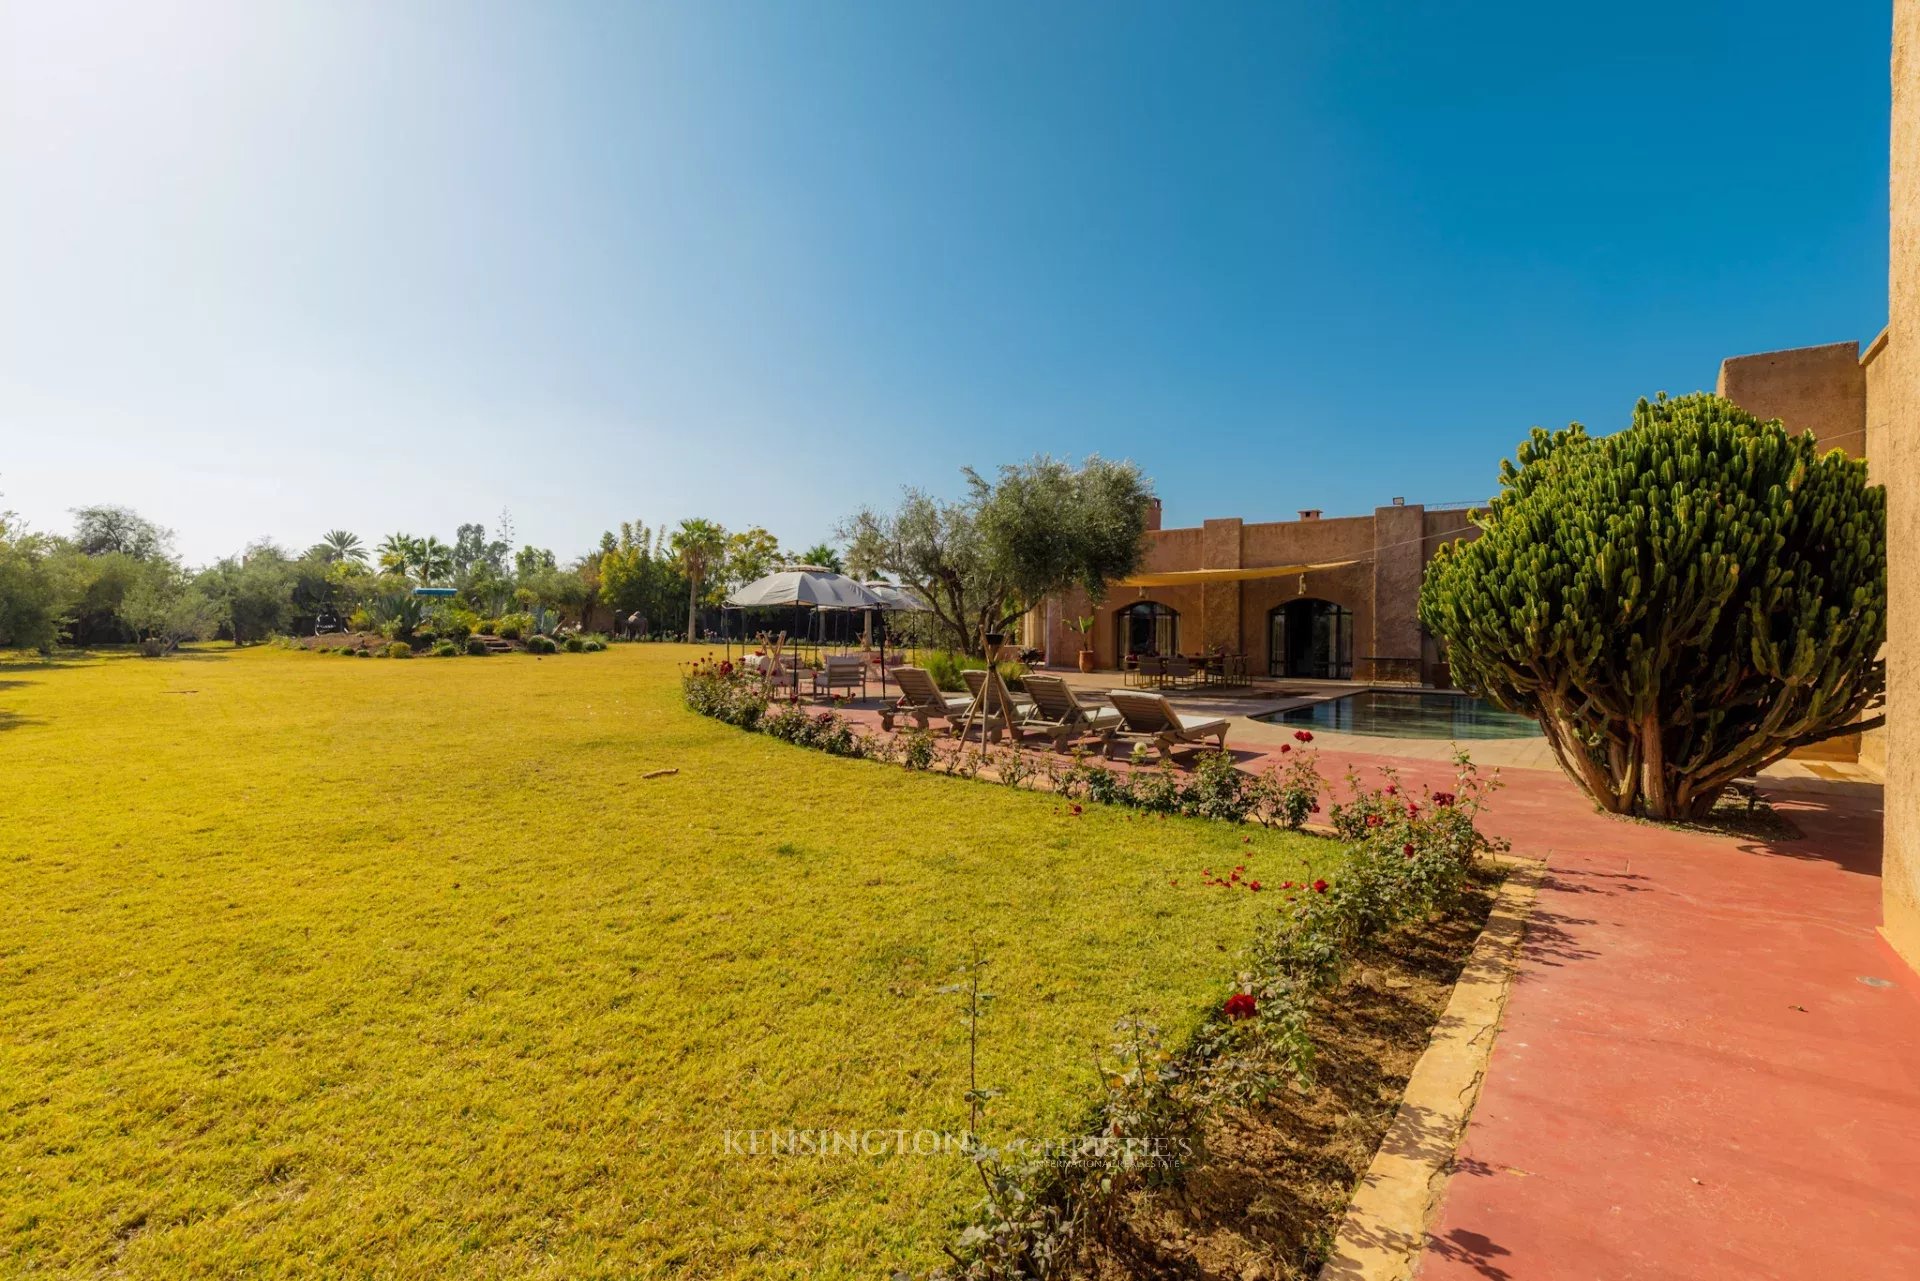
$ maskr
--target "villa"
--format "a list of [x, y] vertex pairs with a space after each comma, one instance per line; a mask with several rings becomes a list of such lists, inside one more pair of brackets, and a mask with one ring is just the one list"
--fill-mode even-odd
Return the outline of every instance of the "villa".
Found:
[[1435, 640], [1418, 625], [1417, 602], [1423, 569], [1441, 544], [1476, 534], [1464, 505], [1428, 507], [1396, 498], [1370, 515], [1328, 518], [1318, 510], [1303, 510], [1293, 521], [1247, 522], [1238, 518], [1208, 519], [1199, 527], [1162, 529], [1157, 502], [1150, 517], [1143, 571], [1117, 585], [1097, 609], [1079, 592], [1053, 600], [1027, 618], [1026, 644], [1044, 651], [1049, 662], [1071, 666], [1082, 646], [1077, 620], [1095, 618], [1085, 639], [1101, 669], [1121, 669], [1142, 655], [1223, 651], [1246, 656], [1248, 672], [1256, 676], [1447, 685], [1446, 670]]

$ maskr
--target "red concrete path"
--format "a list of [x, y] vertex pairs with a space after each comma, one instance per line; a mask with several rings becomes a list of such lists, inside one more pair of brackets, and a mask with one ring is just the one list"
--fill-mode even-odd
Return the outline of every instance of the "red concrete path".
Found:
[[1807, 837], [1770, 846], [1600, 819], [1557, 774], [1516, 773], [1491, 825], [1549, 864], [1493, 1059], [1418, 1275], [1423, 1281], [1666, 1278], [1920, 1278], [1920, 983], [1878, 937], [1880, 815], [1877, 788], [1851, 796], [1769, 790]]

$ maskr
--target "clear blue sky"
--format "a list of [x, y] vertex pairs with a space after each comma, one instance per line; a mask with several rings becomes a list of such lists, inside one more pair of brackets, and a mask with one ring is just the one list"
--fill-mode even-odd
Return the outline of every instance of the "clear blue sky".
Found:
[[522, 538], [573, 555], [622, 518], [762, 523], [796, 547], [906, 484], [957, 492], [959, 472], [1041, 452], [1133, 457], [1157, 482], [1170, 524], [1485, 496], [1501, 458], [1533, 423], [1617, 428], [1637, 394], [1710, 388], [1723, 355], [1871, 336], [1884, 324], [1889, 7], [1885, 1], [1587, 4], [1342, 2], [1188, 6], [957, 4], [285, 4], [238, 0], [229, 6], [0, 4], [0, 502], [55, 530], [81, 502], [124, 502], [177, 529], [182, 553], [201, 562], [264, 534], [301, 547], [328, 527], [441, 533], [511, 508]]

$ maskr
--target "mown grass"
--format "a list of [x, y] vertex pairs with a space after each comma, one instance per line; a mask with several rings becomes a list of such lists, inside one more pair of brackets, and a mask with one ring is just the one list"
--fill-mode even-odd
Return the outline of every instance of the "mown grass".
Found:
[[339, 1275], [398, 1277], [861, 1276], [929, 1266], [977, 1185], [958, 1157], [745, 1158], [726, 1154], [725, 1130], [795, 1128], [962, 1129], [966, 1031], [942, 985], [974, 945], [993, 960], [981, 1075], [1006, 1092], [990, 1112], [991, 1137], [1069, 1133], [1097, 1093], [1091, 1056], [1120, 1015], [1141, 1008], [1177, 1032], [1217, 999], [1266, 896], [1199, 888], [1198, 871], [1241, 863], [1273, 879], [1330, 856], [1320, 841], [1091, 807], [1078, 819], [1050, 797], [823, 756], [691, 716], [678, 705], [677, 647], [623, 646], [601, 655], [402, 661], [348, 659], [267, 649], [0, 665], [0, 1269], [151, 1277]]

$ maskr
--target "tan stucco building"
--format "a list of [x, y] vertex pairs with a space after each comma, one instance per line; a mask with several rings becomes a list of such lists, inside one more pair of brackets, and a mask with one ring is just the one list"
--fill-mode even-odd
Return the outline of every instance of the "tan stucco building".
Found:
[[1236, 518], [1210, 519], [1197, 527], [1165, 529], [1152, 517], [1141, 584], [1117, 584], [1096, 611], [1080, 593], [1057, 599], [1028, 617], [1027, 640], [1056, 663], [1072, 664], [1082, 643], [1074, 619], [1095, 617], [1088, 639], [1101, 669], [1119, 669], [1130, 654], [1225, 652], [1245, 655], [1252, 675], [1319, 679], [1444, 682], [1436, 643], [1417, 624], [1417, 599], [1424, 567], [1440, 544], [1475, 534], [1464, 509], [1431, 509], [1397, 500], [1367, 515], [1330, 518], [1311, 510], [1290, 521], [1249, 522]]

